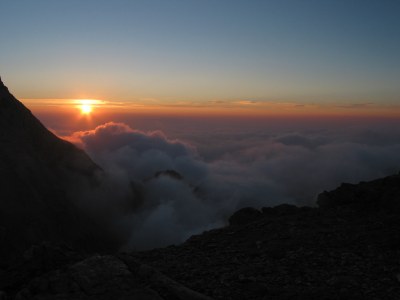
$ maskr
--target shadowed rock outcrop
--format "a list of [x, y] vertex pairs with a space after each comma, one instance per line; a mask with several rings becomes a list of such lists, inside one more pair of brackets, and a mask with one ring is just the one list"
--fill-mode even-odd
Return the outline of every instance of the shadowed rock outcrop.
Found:
[[33, 244], [49, 241], [63, 243], [84, 250], [102, 249], [105, 245], [99, 234], [95, 222], [86, 216], [78, 209], [79, 205], [73, 195], [76, 190], [84, 186], [96, 185], [98, 176], [102, 171], [84, 152], [68, 142], [57, 137], [40, 123], [27, 108], [12, 95], [0, 79], [0, 245], [0, 265], [10, 263], [10, 259], [18, 257]]
[[203, 293], [216, 299], [270, 299], [274, 300], [311, 299], [339, 300], [358, 299], [383, 299], [398, 300], [400, 295], [400, 222], [398, 206], [400, 201], [400, 188], [399, 174], [372, 181], [355, 184], [345, 184], [333, 191], [323, 193], [319, 201], [322, 208], [298, 207], [286, 204], [259, 210], [249, 208], [241, 209], [231, 217], [229, 227], [209, 231], [191, 238], [181, 245], [130, 254], [136, 259], [152, 266], [188, 287]]
[[324, 192], [319, 195], [317, 202], [320, 207], [325, 208], [333, 208], [350, 206], [352, 207], [356, 207], [361, 210], [388, 210], [388, 209], [400, 211], [400, 174], [378, 179], [368, 182], [363, 182], [356, 184], [343, 183], [341, 186], [334, 190], [329, 192]]
[[[84, 300], [88, 299], [105, 300], [111, 299], [118, 300], [128, 299], [149, 300], [210, 300], [212, 299], [192, 290], [173, 280], [155, 269], [136, 260], [127, 254], [111, 255], [94, 255], [85, 259], [79, 258], [79, 254], [68, 249], [42, 244], [40, 257], [25, 261], [25, 265], [21, 265], [8, 273], [7, 277], [0, 274], [0, 289], [6, 289], [1, 292], [6, 299], [17, 299], [42, 300], [65, 299]], [[42, 264], [44, 258], [50, 259], [47, 263]], [[58, 257], [53, 257], [56, 252]]]

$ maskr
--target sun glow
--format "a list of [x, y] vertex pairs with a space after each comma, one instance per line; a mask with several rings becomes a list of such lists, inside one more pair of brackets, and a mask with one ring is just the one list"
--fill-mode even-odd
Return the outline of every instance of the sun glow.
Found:
[[92, 112], [92, 108], [91, 105], [85, 104], [84, 104], [80, 106], [81, 112], [83, 114], [89, 114]]
[[83, 115], [88, 115], [92, 113], [94, 108], [94, 105], [98, 103], [99, 101], [97, 100], [85, 99], [82, 99], [78, 100], [78, 107]]

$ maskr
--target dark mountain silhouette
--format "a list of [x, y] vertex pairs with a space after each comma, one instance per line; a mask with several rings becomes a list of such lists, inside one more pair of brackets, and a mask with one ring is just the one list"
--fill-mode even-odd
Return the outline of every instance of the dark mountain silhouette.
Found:
[[44, 241], [61, 242], [82, 249], [93, 249], [99, 246], [95, 232], [96, 225], [88, 218], [80, 213], [74, 200], [71, 196], [73, 190], [80, 185], [96, 184], [96, 176], [103, 171], [83, 152], [70, 143], [60, 139], [44, 127], [32, 114], [27, 108], [12, 95], [0, 79], [0, 208], [0, 263], [4, 264], [21, 254], [32, 245]]

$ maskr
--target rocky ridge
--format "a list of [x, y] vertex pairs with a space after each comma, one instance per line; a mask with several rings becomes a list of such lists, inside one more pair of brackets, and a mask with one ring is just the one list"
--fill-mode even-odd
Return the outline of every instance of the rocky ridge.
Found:
[[72, 144], [57, 137], [43, 126], [24, 105], [14, 97], [0, 79], [0, 246], [0, 266], [14, 263], [30, 246], [45, 241], [51, 241], [55, 243], [63, 243], [83, 251], [88, 250], [99, 249], [106, 245], [106, 240], [96, 234], [98, 227], [95, 220], [82, 213], [74, 197], [74, 189], [86, 186], [96, 185], [102, 172], [101, 168], [94, 163], [85, 152], [77, 148]]
[[392, 299], [400, 299], [400, 175], [394, 175], [377, 180], [355, 184], [344, 184], [334, 191], [322, 193], [319, 198], [319, 208], [301, 207], [285, 205], [259, 210], [248, 208], [242, 209], [232, 216], [228, 227], [214, 230], [192, 237], [182, 245], [131, 254], [135, 258], [156, 268], [190, 287], [216, 299]]
[[[345, 184], [333, 191], [321, 194], [319, 203], [325, 203], [320, 207], [297, 207], [286, 204], [260, 210], [246, 208], [237, 212], [231, 217], [229, 226], [193, 236], [181, 245], [147, 251], [110, 255], [83, 256], [76, 252], [44, 245], [26, 255], [27, 260], [14, 268], [0, 272], [0, 288], [3, 292], [3, 299], [218, 299], [364, 299], [400, 299], [400, 224], [398, 203], [400, 199], [400, 175], [394, 175], [370, 182], [353, 185]], [[372, 190], [377, 191], [366, 207], [358, 196]]]

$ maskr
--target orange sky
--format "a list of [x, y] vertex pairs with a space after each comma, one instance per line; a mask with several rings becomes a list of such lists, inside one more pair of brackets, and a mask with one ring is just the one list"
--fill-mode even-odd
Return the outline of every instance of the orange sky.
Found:
[[45, 113], [80, 115], [82, 103], [92, 107], [91, 115], [108, 115], [124, 113], [136, 115], [171, 116], [205, 116], [270, 117], [368, 117], [393, 118], [400, 117], [400, 105], [379, 105], [361, 102], [357, 104], [309, 103], [302, 104], [290, 102], [253, 101], [243, 100], [196, 102], [169, 102], [167, 105], [155, 99], [141, 99], [133, 102], [123, 102], [96, 100], [92, 99], [88, 100], [76, 99], [22, 99], [22, 102], [35, 113]]

